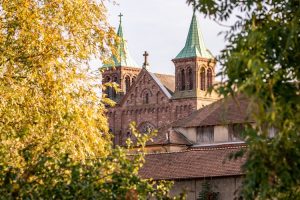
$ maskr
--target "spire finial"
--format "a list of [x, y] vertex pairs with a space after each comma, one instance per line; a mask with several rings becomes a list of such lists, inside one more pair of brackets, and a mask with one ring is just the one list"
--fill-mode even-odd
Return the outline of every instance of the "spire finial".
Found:
[[122, 22], [122, 18], [123, 14], [121, 13], [118, 15], [120, 19], [119, 20], [120, 24]]
[[196, 3], [194, 2], [192, 3], [193, 9], [193, 15], [195, 15], [196, 9]]
[[144, 61], [143, 68], [146, 68], [148, 70], [149, 63], [148, 62], [148, 57], [149, 55], [147, 51], [145, 51], [143, 55], [144, 57]]
[[123, 16], [121, 12], [118, 16], [119, 16], [119, 26], [117, 34], [119, 37], [123, 38], [122, 23], [122, 16]]

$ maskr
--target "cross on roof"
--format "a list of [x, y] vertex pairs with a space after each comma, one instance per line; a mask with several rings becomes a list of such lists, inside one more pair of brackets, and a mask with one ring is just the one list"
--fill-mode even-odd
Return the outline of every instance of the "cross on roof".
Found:
[[194, 2], [192, 2], [193, 12], [194, 15], [195, 13], [196, 9], [197, 11], [196, 3]]
[[123, 16], [121, 12], [119, 15], [118, 15], [120, 19], [120, 24], [122, 21], [122, 16]]
[[148, 60], [147, 59], [149, 55], [147, 51], [145, 51], [143, 55], [144, 57], [144, 64], [143, 65], [144, 67], [149, 66]]

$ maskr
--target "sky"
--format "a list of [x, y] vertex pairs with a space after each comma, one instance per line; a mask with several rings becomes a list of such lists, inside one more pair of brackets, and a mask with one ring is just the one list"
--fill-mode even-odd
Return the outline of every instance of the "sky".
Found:
[[[148, 59], [150, 66], [150, 71], [153, 72], [169, 74], [174, 74], [174, 66], [171, 60], [176, 57], [176, 56], [184, 46], [193, 12], [192, 6], [188, 6], [185, 0], [117, 0], [118, 5], [114, 5], [111, 3], [107, 3], [108, 13], [108, 22], [117, 29], [119, 22], [119, 13], [123, 14], [122, 20], [124, 37], [128, 44], [129, 51], [132, 58], [136, 61], [138, 65], [142, 66], [144, 57], [142, 55], [144, 51], [148, 51], [149, 55]], [[202, 14], [197, 13], [198, 18], [206, 47], [211, 51], [214, 56], [218, 55], [225, 46], [224, 35], [218, 35], [219, 32], [227, 30], [224, 27], [219, 25], [214, 21], [204, 17]]]

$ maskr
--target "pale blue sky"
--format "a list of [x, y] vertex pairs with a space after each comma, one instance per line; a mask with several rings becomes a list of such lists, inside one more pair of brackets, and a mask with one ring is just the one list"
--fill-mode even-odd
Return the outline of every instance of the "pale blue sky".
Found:
[[[128, 47], [132, 57], [141, 66], [143, 62], [142, 54], [146, 49], [149, 53], [150, 71], [154, 72], [172, 74], [174, 73], [174, 66], [171, 61], [179, 52], [184, 46], [188, 31], [192, 15], [192, 7], [187, 5], [185, 0], [117, 0], [119, 5], [108, 4], [108, 19], [112, 26], [117, 28], [119, 23], [118, 15], [120, 12], [124, 15], [122, 19], [123, 29], [124, 36], [128, 43]], [[226, 29], [215, 22], [197, 13], [197, 16], [200, 24], [206, 47], [216, 56], [225, 47], [224, 36], [218, 36], [218, 33]]]

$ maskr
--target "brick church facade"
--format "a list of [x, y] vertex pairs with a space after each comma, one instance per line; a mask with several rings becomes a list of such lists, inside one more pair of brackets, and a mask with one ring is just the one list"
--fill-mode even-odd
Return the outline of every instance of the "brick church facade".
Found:
[[176, 57], [172, 59], [175, 69], [175, 75], [169, 75], [150, 72], [147, 59], [148, 53], [144, 52], [145, 62], [140, 68], [130, 56], [123, 34], [121, 18], [118, 30], [118, 36], [122, 39], [118, 46], [119, 58], [113, 57], [113, 63], [104, 65], [104, 71], [102, 74], [103, 83], [114, 82], [119, 85], [121, 92], [116, 93], [113, 88], [107, 88], [104, 92], [110, 98], [116, 102], [116, 106], [108, 109], [108, 115], [110, 128], [111, 132], [115, 135], [114, 140], [115, 144], [121, 145], [127, 137], [130, 137], [130, 132], [129, 125], [132, 121], [136, 122], [138, 130], [144, 133], [154, 129], [163, 130], [163, 127], [187, 116], [191, 113], [219, 99], [215, 93], [208, 94], [207, 90], [215, 83], [215, 68], [216, 62], [209, 50], [205, 47], [201, 31], [195, 13], [193, 15], [185, 45]]
[[205, 47], [201, 31], [195, 14], [193, 14], [186, 42], [183, 48], [173, 60], [176, 74], [169, 75], [150, 72], [148, 61], [148, 53], [144, 52], [145, 61], [141, 67], [131, 58], [123, 34], [121, 19], [117, 34], [122, 40], [118, 46], [119, 58], [112, 57], [112, 63], [104, 65], [102, 79], [104, 83], [116, 82], [120, 87], [121, 92], [116, 93], [113, 88], [108, 87], [103, 91], [108, 97], [116, 102], [116, 106], [108, 108], [107, 112], [110, 129], [114, 136], [114, 144], [123, 145], [126, 138], [131, 137], [129, 125], [132, 121], [136, 122], [137, 127], [140, 132], [145, 133], [154, 129], [158, 130], [157, 136], [147, 143], [146, 149], [145, 162], [139, 173], [141, 177], [156, 180], [174, 180], [174, 185], [170, 192], [171, 195], [178, 195], [184, 191], [188, 200], [196, 200], [202, 188], [202, 184], [208, 181], [213, 185], [221, 200], [234, 199], [240, 199], [239, 193], [242, 184], [244, 172], [241, 167], [246, 160], [245, 156], [236, 160], [228, 160], [229, 153], [233, 153], [247, 148], [241, 137], [245, 123], [250, 125], [255, 124], [250, 115], [252, 111], [249, 100], [240, 95], [236, 98], [220, 98], [216, 93], [208, 93], [208, 89], [215, 84], [215, 69], [216, 61], [210, 52]]

